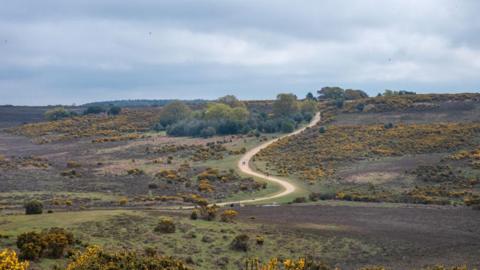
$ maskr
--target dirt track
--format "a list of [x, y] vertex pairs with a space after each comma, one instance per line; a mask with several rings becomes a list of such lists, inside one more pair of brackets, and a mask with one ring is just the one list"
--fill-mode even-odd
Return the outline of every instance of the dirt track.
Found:
[[282, 192], [267, 196], [263, 197], [256, 198], [243, 200], [219, 203], [216, 205], [222, 206], [230, 204], [234, 204], [249, 203], [263, 201], [282, 197], [292, 193], [296, 190], [296, 187], [292, 184], [286, 181], [273, 176], [266, 175], [262, 173], [254, 171], [250, 166], [250, 160], [260, 151], [265, 148], [269, 146], [273, 143], [283, 138], [295, 135], [302, 132], [307, 128], [315, 125], [321, 120], [320, 113], [317, 113], [308, 125], [293, 132], [275, 139], [271, 140], [260, 145], [250, 150], [240, 159], [238, 163], [238, 167], [242, 172], [246, 174], [264, 179], [278, 184], [284, 189]]

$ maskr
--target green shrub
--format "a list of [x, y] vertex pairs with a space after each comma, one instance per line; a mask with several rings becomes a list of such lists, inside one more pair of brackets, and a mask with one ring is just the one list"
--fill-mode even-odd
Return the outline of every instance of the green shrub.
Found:
[[16, 244], [20, 251], [21, 257], [25, 259], [34, 260], [44, 257], [57, 258], [61, 258], [64, 254], [66, 248], [74, 243], [74, 239], [73, 234], [61, 228], [51, 228], [40, 233], [34, 232], [29, 232], [18, 235]]
[[336, 193], [333, 192], [329, 193], [314, 193], [314, 192], [309, 194], [309, 198], [311, 201], [324, 200], [332, 200], [336, 198]]
[[237, 235], [232, 241], [230, 245], [231, 249], [239, 251], [244, 251], [244, 252], [248, 251], [249, 247], [249, 236], [245, 234], [239, 234], [241, 235]]
[[394, 124], [390, 122], [385, 124], [384, 125], [385, 130], [386, 129], [390, 129], [394, 127]]
[[157, 189], [158, 188], [158, 184], [154, 183], [150, 183], [149, 185], [148, 183], [148, 188], [151, 189]]
[[51, 109], [46, 111], [44, 115], [45, 118], [50, 121], [54, 121], [59, 120], [65, 118], [71, 117], [76, 115], [76, 113], [65, 110], [65, 108], [61, 107], [56, 107], [58, 108]]
[[211, 221], [215, 219], [217, 215], [218, 209], [219, 208], [215, 205], [211, 205], [213, 206], [206, 206], [202, 207], [200, 211], [202, 218], [208, 221]]
[[263, 245], [264, 243], [264, 237], [259, 235], [257, 236], [256, 237], [256, 244], [259, 245]]
[[36, 200], [32, 200], [25, 203], [24, 208], [25, 206], [25, 214], [27, 215], [38, 214], [42, 214], [43, 212], [43, 203], [40, 201]]
[[67, 247], [73, 244], [74, 242], [73, 234], [69, 232], [62, 228], [52, 228], [48, 230], [41, 233], [46, 244], [46, 250], [44, 251], [46, 256], [52, 258], [62, 258]]
[[281, 131], [285, 133], [288, 133], [294, 131], [295, 127], [295, 123], [291, 120], [290, 119], [286, 119], [282, 121], [281, 126]]
[[24, 259], [31, 260], [36, 260], [42, 256], [42, 253], [46, 246], [44, 242], [41, 234], [34, 232], [29, 232], [21, 234], [17, 237], [17, 241], [16, 243], [17, 247], [20, 251], [20, 257]]
[[123, 206], [127, 205], [128, 201], [128, 198], [122, 198], [118, 200], [118, 204], [121, 206]]
[[304, 197], [296, 197], [293, 201], [293, 203], [304, 203], [308, 200]]
[[196, 210], [192, 211], [192, 212], [190, 216], [190, 219], [195, 220], [199, 219], [198, 218], [198, 212], [199, 211]]

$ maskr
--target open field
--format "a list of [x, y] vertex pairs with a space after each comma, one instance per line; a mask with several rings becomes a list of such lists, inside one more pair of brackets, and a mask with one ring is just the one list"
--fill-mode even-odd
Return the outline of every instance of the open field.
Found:
[[[264, 260], [274, 256], [286, 257], [311, 256], [332, 265], [340, 266], [344, 269], [355, 269], [362, 266], [379, 264], [387, 266], [391, 269], [408, 269], [420, 266], [439, 264], [453, 265], [464, 264], [479, 267], [479, 232], [480, 213], [466, 209], [402, 206], [394, 207], [378, 207], [368, 204], [362, 206], [352, 204], [347, 206], [310, 205], [304, 206], [258, 207], [251, 206], [235, 209], [240, 213], [236, 223], [226, 223], [217, 221], [189, 220], [189, 212], [179, 212], [124, 210], [61, 212], [34, 217], [18, 215], [5, 216], [0, 226], [1, 235], [10, 235], [11, 238], [0, 240], [4, 246], [12, 246], [13, 236], [22, 232], [57, 226], [68, 228], [84, 243], [99, 244], [112, 249], [127, 248], [143, 251], [147, 246], [153, 248], [162, 254], [175, 254], [184, 259], [192, 258], [191, 265], [198, 269], [238, 269], [247, 257], [257, 257]], [[160, 216], [171, 216], [177, 226], [177, 231], [172, 234], [157, 234], [154, 230]], [[229, 244], [235, 236], [242, 233], [249, 235], [251, 249], [246, 252], [230, 250]], [[264, 244], [260, 246], [254, 243], [257, 236], [264, 237]], [[53, 263], [49, 260], [44, 260], [41, 265]]]
[[[59, 259], [43, 258], [32, 261], [31, 269], [64, 268], [73, 250], [84, 250], [87, 245], [98, 245], [108, 251], [132, 250], [140, 253], [175, 257], [194, 269], [243, 269], [247, 260], [257, 258], [264, 263], [270, 259], [305, 258], [343, 269], [357, 269], [371, 265], [382, 265], [390, 269], [416, 269], [437, 264], [479, 266], [480, 212], [464, 206], [476, 206], [480, 199], [480, 130], [477, 102], [457, 100], [448, 106], [442, 98], [439, 105], [420, 109], [409, 103], [400, 111], [383, 109], [370, 112], [351, 112], [348, 106], [341, 110], [330, 105], [323, 105], [321, 122], [284, 139], [282, 133], [254, 133], [207, 137], [170, 137], [163, 131], [151, 130], [148, 116], [157, 117], [154, 109], [128, 111], [122, 116], [82, 116], [57, 122], [38, 123], [0, 131], [0, 247], [15, 249], [17, 236], [33, 231], [40, 233], [52, 227], [65, 228], [75, 236], [75, 244]], [[23, 203], [32, 200], [41, 200], [45, 212], [40, 215], [23, 215]], [[165, 219], [174, 224], [174, 232], [167, 233], [157, 230]], [[241, 251], [232, 247], [239, 236], [247, 238]], [[258, 154], [248, 151], [272, 142]], [[219, 209], [207, 203], [232, 202]], [[234, 210], [231, 217], [225, 218], [228, 209]], [[144, 122], [129, 125], [139, 118]], [[238, 202], [247, 202], [252, 205], [243, 206]], [[127, 122], [127, 129], [118, 128]]]

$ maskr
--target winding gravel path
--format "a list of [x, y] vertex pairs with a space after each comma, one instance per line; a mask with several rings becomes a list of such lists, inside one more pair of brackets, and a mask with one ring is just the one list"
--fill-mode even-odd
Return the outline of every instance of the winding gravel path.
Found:
[[289, 182], [273, 176], [266, 175], [260, 172], [254, 171], [250, 166], [250, 161], [254, 155], [263, 149], [269, 146], [275, 142], [283, 138], [295, 135], [302, 132], [307, 128], [315, 125], [321, 120], [320, 113], [317, 113], [308, 125], [293, 132], [280, 137], [269, 141], [262, 144], [248, 151], [239, 161], [237, 167], [244, 173], [253, 176], [261, 178], [265, 180], [273, 182], [279, 184], [284, 190], [278, 193], [257, 198], [217, 203], [217, 205], [222, 206], [232, 204], [236, 204], [256, 202], [268, 200], [282, 197], [291, 194], [298, 188]]

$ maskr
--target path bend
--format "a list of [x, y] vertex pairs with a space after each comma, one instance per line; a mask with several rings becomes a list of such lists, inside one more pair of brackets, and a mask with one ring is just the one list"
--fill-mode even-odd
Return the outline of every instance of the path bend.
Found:
[[297, 187], [291, 183], [285, 180], [283, 180], [274, 176], [270, 176], [254, 170], [250, 166], [250, 162], [253, 156], [254, 156], [263, 149], [269, 146], [279, 140], [284, 138], [298, 134], [302, 132], [307, 128], [316, 125], [321, 119], [320, 113], [316, 113], [308, 125], [297, 130], [293, 132], [271, 140], [264, 143], [251, 149], [242, 156], [237, 165], [240, 171], [248, 175], [256, 177], [261, 178], [267, 181], [273, 182], [280, 185], [284, 190], [278, 193], [257, 198], [234, 201], [231, 201], [218, 203], [215, 205], [222, 206], [233, 204], [238, 204], [256, 202], [268, 200], [282, 197], [290, 194], [296, 191]]

